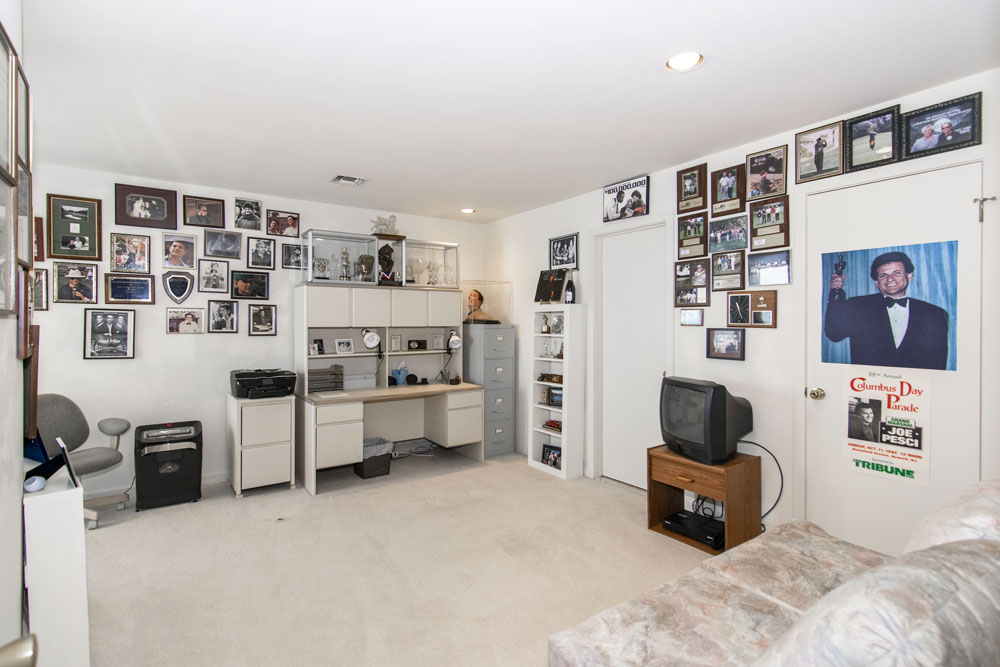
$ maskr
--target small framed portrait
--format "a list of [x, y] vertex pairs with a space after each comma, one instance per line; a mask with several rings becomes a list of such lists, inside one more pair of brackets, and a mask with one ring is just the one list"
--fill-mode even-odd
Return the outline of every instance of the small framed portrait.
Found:
[[336, 353], [339, 354], [353, 354], [354, 350], [353, 339], [335, 339]]
[[712, 255], [712, 292], [744, 289], [745, 285], [744, 280], [745, 250], [737, 250]]
[[32, 239], [32, 176], [23, 163], [19, 163], [18, 168], [16, 244], [16, 257], [19, 264], [27, 269], [31, 267], [34, 251]]
[[94, 264], [65, 263], [55, 262], [53, 266], [55, 284], [54, 286], [53, 301], [57, 303], [85, 303], [92, 304], [97, 303], [97, 292], [98, 266]]
[[744, 214], [728, 218], [719, 219], [710, 221], [708, 225], [709, 252], [714, 253], [747, 248], [748, 244], [749, 230], [748, 216]]
[[750, 250], [752, 251], [785, 247], [789, 246], [789, 214], [788, 195], [751, 203], [749, 210], [751, 233]]
[[680, 322], [681, 326], [703, 326], [704, 322], [704, 310], [700, 309], [680, 309]]
[[167, 334], [201, 334], [205, 332], [205, 310], [200, 308], [166, 308], [166, 314]]
[[286, 244], [281, 244], [282, 250], [282, 268], [289, 269], [295, 269], [297, 270], [302, 268], [302, 247], [297, 244]]
[[748, 155], [746, 162], [747, 184], [747, 201], [781, 195], [786, 192], [786, 177], [787, 145], [785, 145]]
[[111, 263], [110, 271], [118, 273], [150, 274], [150, 269], [149, 251], [151, 240], [150, 236], [122, 233], [110, 233]]
[[299, 237], [299, 224], [300, 218], [299, 214], [290, 212], [273, 210], [267, 210], [267, 234], [275, 236]]
[[542, 463], [557, 469], [561, 469], [561, 448], [562, 447], [548, 444], [542, 446]]
[[155, 304], [154, 278], [150, 275], [144, 276], [126, 275], [107, 273], [105, 277], [105, 302], [109, 304]]
[[169, 230], [177, 230], [177, 191], [121, 184], [115, 184], [115, 213], [116, 225], [124, 225]]
[[134, 359], [135, 324], [135, 310], [115, 310], [86, 308], [84, 312], [84, 359]]
[[981, 108], [982, 92], [977, 93], [902, 114], [901, 131], [903, 135], [903, 147], [902, 160], [916, 158], [980, 144], [981, 140]]
[[557, 237], [549, 239], [549, 257], [550, 269], [564, 269], [575, 270], [579, 268], [578, 263], [578, 233], [574, 233], [566, 236]]
[[233, 301], [222, 301], [208, 300], [208, 333], [237, 333], [238, 329], [238, 319], [237, 302]]
[[35, 262], [40, 262], [45, 260], [45, 248], [44, 219], [37, 215], [34, 219], [33, 249], [34, 259]]
[[269, 304], [249, 304], [249, 308], [250, 326], [248, 330], [248, 335], [253, 336], [276, 336], [276, 306]]
[[[311, 350], [310, 354], [318, 354], [320, 355], [325, 354], [325, 346], [323, 338], [315, 338], [310, 346]], [[311, 351], [315, 347], [315, 352]]]
[[709, 260], [705, 258], [696, 260], [675, 262], [675, 307], [710, 306], [710, 292], [708, 288], [709, 270]]
[[390, 337], [390, 352], [396, 352], [401, 351], [402, 345], [401, 341], [403, 337], [399, 334], [392, 334]]
[[746, 188], [745, 167], [743, 163], [712, 172], [711, 184], [712, 190], [712, 216], [722, 215], [737, 211], [743, 211], [746, 203]]
[[796, 184], [838, 175], [844, 173], [842, 154], [843, 121], [839, 121], [827, 125], [795, 134], [796, 158]]
[[708, 201], [707, 163], [678, 170], [676, 175], [677, 183], [677, 208], [678, 212], [699, 210], [707, 207]]
[[184, 224], [193, 226], [206, 227], [221, 229], [225, 227], [225, 204], [224, 200], [183, 195]]
[[893, 163], [900, 160], [899, 104], [850, 119], [845, 122], [845, 144], [844, 157], [846, 171], [853, 172]]
[[698, 213], [690, 215], [679, 217], [677, 221], [678, 241], [678, 260], [707, 256], [708, 227], [708, 217], [706, 213]]
[[255, 231], [261, 231], [262, 221], [262, 203], [256, 200], [236, 197], [235, 200], [235, 228]]
[[49, 282], [48, 278], [49, 274], [48, 270], [43, 268], [35, 268], [32, 270], [33, 276], [33, 287], [32, 291], [33, 299], [33, 310], [38, 311], [45, 311], [49, 309]]
[[247, 264], [248, 268], [254, 268], [272, 270], [275, 268], [275, 245], [276, 243], [274, 239], [257, 238], [247, 236]]
[[603, 191], [604, 205], [604, 214], [603, 221], [608, 222], [645, 215], [649, 213], [649, 175], [644, 175], [606, 186]]
[[49, 256], [53, 258], [94, 260], [99, 262], [102, 258], [101, 245], [101, 200], [81, 197], [47, 194]]
[[751, 292], [732, 292], [728, 294], [727, 327], [752, 327], [773, 328], [777, 326], [777, 290], [760, 290]]
[[267, 300], [269, 292], [269, 282], [267, 273], [236, 270], [231, 271], [231, 283], [230, 296], [234, 299], [256, 299]]
[[163, 266], [164, 270], [192, 269], [196, 268], [196, 247], [197, 237], [193, 235], [188, 235], [172, 233], [163, 233]]
[[238, 232], [207, 229], [204, 232], [204, 255], [207, 257], [215, 257], [229, 259], [240, 259], [241, 255], [242, 241], [242, 234]]
[[708, 328], [706, 332], [707, 347], [706, 357], [712, 359], [739, 360], [745, 360], [745, 330], [728, 328]]
[[212, 292], [229, 293], [229, 264], [227, 261], [215, 259], [200, 259], [198, 262], [198, 291], [203, 292]]
[[748, 259], [749, 286], [783, 285], [790, 284], [790, 251], [786, 249], [773, 252], [751, 253]]

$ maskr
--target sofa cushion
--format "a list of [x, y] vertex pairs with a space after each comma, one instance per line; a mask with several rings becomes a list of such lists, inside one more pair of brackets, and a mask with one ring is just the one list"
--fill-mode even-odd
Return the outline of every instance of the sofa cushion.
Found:
[[829, 594], [815, 605], [754, 664], [759, 665], [936, 665], [965, 666], [995, 664], [1000, 653], [1000, 542], [988, 540], [967, 540], [949, 543], [910, 553], [860, 575]]
[[961, 540], [981, 538], [1000, 540], [1000, 480], [976, 483], [964, 489], [955, 497], [938, 510], [927, 515], [916, 528], [905, 548], [904, 553], [923, 549], [940, 544]]

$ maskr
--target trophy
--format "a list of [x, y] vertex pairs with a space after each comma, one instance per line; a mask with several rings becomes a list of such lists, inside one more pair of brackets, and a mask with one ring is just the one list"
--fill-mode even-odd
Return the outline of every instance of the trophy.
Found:
[[342, 281], [351, 281], [351, 262], [348, 250], [345, 246], [340, 253], [341, 272], [339, 279]]
[[548, 316], [543, 314], [542, 317], [542, 323], [540, 333], [543, 334], [550, 334], [550, 328], [549, 323]]
[[365, 282], [371, 282], [374, 280], [373, 271], [374, 271], [375, 259], [373, 255], [363, 254], [358, 257], [358, 262], [361, 274], [360, 279]]

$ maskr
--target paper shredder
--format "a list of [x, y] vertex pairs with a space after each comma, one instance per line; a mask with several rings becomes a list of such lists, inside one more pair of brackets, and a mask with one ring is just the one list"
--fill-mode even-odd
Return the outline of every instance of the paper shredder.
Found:
[[142, 426], [135, 428], [136, 511], [197, 500], [201, 497], [202, 441], [202, 425], [200, 421], [188, 421]]

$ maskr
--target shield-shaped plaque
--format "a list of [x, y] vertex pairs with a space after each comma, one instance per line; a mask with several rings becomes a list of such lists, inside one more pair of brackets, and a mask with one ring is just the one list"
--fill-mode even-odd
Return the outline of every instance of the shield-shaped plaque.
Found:
[[179, 304], [186, 300], [193, 290], [194, 286], [194, 277], [189, 273], [178, 271], [170, 271], [163, 274], [162, 278], [165, 291], [169, 297], [175, 302]]

